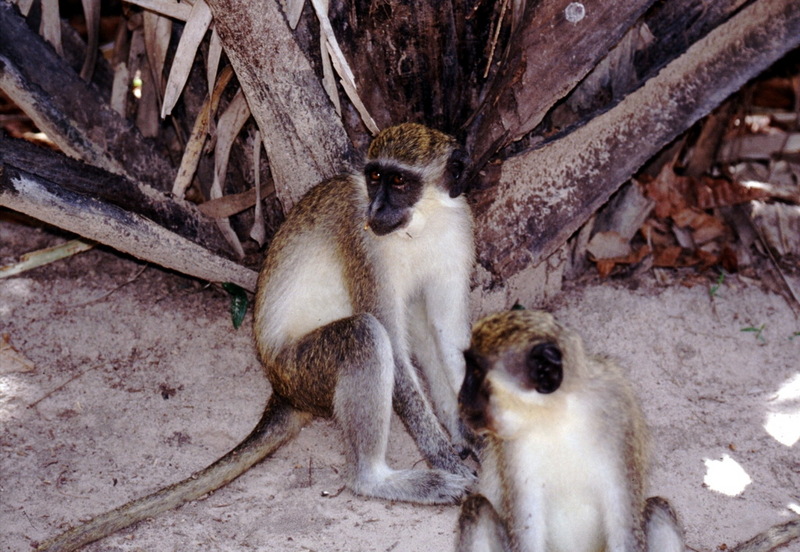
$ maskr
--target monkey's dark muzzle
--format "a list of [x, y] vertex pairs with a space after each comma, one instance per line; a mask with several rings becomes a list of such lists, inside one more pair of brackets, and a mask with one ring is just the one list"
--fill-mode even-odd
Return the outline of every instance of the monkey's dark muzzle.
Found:
[[560, 387], [563, 380], [563, 370], [562, 355], [560, 350], [556, 344], [547, 342], [538, 344], [531, 349], [528, 354], [527, 363], [529, 384], [531, 388], [542, 394], [547, 394], [552, 393]]

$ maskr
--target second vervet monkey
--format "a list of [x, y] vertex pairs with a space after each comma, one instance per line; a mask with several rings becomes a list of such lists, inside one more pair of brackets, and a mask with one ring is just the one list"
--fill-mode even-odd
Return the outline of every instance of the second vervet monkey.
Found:
[[[461, 193], [465, 157], [453, 137], [420, 125], [405, 124], [383, 130], [371, 143], [363, 172], [335, 177], [316, 186], [293, 208], [271, 244], [258, 281], [254, 317], [255, 342], [273, 391], [259, 424], [243, 442], [212, 465], [181, 482], [99, 516], [43, 544], [38, 550], [69, 551], [158, 513], [200, 497], [234, 479], [293, 437], [313, 416], [334, 417], [344, 434], [348, 484], [355, 493], [392, 500], [448, 504], [461, 500], [475, 476], [459, 457], [467, 441], [461, 435], [456, 398], [464, 373], [463, 351], [469, 344], [468, 291], [474, 254], [471, 211]], [[432, 469], [393, 470], [385, 463], [390, 421], [393, 406]], [[414, 360], [424, 372], [432, 401], [427, 398], [413, 364]]]
[[[585, 354], [581, 339], [545, 312], [520, 310], [488, 316], [474, 326], [470, 349], [465, 353], [467, 373], [459, 395], [460, 408], [468, 426], [485, 437], [478, 491], [462, 504], [457, 551], [574, 552], [685, 552], [682, 531], [668, 502], [658, 497], [646, 498], [647, 466], [647, 432], [642, 412], [628, 382], [616, 364], [608, 358]], [[736, 552], [765, 552], [786, 543], [800, 533], [800, 519], [776, 526], [732, 550]]]

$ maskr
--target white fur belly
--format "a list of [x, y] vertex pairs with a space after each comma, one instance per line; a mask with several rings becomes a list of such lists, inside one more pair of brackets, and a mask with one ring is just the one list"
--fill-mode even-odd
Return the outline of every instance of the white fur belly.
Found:
[[555, 490], [547, 497], [555, 507], [546, 515], [545, 526], [547, 527], [546, 542], [547, 550], [553, 552], [599, 552], [604, 549], [604, 536], [601, 505], [596, 501], [597, 497], [578, 488], [573, 488]]
[[331, 247], [305, 247], [302, 257], [298, 255], [277, 269], [266, 285], [259, 315], [262, 321], [261, 328], [261, 340], [275, 352], [284, 345], [308, 333], [333, 321], [350, 316], [353, 312], [348, 290], [346, 286], [340, 261], [334, 255]]
[[509, 456], [520, 459], [519, 465], [509, 466], [518, 498], [515, 524], [522, 550], [557, 552], [599, 552], [605, 549], [605, 525], [604, 488], [613, 478], [608, 476], [614, 468], [600, 457], [591, 430], [576, 419], [564, 423], [560, 428], [543, 429], [541, 433], [513, 446], [520, 447]]

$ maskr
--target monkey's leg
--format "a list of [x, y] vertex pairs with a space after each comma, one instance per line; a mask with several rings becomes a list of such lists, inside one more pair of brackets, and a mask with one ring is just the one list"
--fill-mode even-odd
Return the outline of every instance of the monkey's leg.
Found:
[[685, 552], [683, 533], [676, 515], [668, 501], [660, 497], [652, 497], [647, 499], [644, 515], [648, 552]]
[[482, 494], [470, 495], [462, 505], [458, 522], [459, 532], [457, 539], [456, 552], [512, 552], [513, 549], [507, 528], [490, 502]]
[[311, 415], [294, 409], [273, 393], [266, 407], [261, 419], [254, 430], [238, 446], [211, 465], [182, 481], [130, 502], [116, 509], [100, 515], [38, 546], [36, 550], [51, 552], [68, 552], [112, 534], [137, 522], [201, 497], [206, 494], [227, 484], [274, 451], [298, 433], [303, 426], [311, 420]]
[[[350, 485], [355, 493], [387, 499], [424, 503], [454, 503], [464, 495], [469, 479], [440, 470], [392, 470], [387, 466], [385, 457], [388, 442], [392, 400], [394, 355], [389, 335], [377, 319], [369, 314], [360, 314], [331, 323], [308, 334], [293, 346], [288, 354], [280, 358], [295, 359], [295, 366], [287, 368], [293, 372], [317, 373], [312, 378], [324, 385], [333, 383], [332, 404], [333, 414], [345, 436]], [[326, 404], [317, 404], [320, 409]], [[320, 397], [328, 394], [327, 389]]]
[[458, 413], [457, 396], [464, 379], [465, 365], [463, 352], [468, 348], [470, 335], [467, 308], [466, 291], [458, 291], [465, 287], [458, 281], [445, 279], [428, 285], [421, 299], [410, 312], [409, 328], [414, 357], [419, 362], [429, 386], [430, 399], [441, 422], [447, 430], [457, 448], [467, 452], [474, 447], [474, 436], [465, 427]]
[[425, 458], [432, 466], [461, 476], [473, 480], [475, 477], [471, 470], [464, 464], [434, 412], [422, 389], [409, 361], [402, 359], [395, 359], [393, 401], [394, 408]]

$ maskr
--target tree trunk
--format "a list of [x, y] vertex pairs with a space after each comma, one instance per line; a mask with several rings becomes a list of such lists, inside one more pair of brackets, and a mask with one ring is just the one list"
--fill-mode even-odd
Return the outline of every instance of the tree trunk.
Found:
[[300, 49], [286, 22], [277, 2], [273, 0], [207, 0], [214, 14], [216, 28], [244, 91], [251, 111], [261, 131], [277, 193], [286, 213], [311, 186], [348, 168], [346, 164], [354, 158], [351, 146], [344, 128], [309, 61]]
[[505, 160], [498, 184], [474, 195], [478, 213], [477, 236], [480, 263], [492, 274], [495, 282], [506, 280], [529, 265], [538, 265], [568, 239], [610, 196], [613, 192], [650, 158], [680, 133], [718, 105], [728, 96], [800, 43], [800, 13], [794, 0], [771, 0], [754, 3], [695, 43], [681, 56], [607, 113], [596, 117], [577, 130], [540, 148]]
[[478, 169], [499, 150], [520, 139], [538, 125], [551, 107], [573, 89], [627, 32], [655, 0], [628, 0], [622, 10], [617, 3], [597, 0], [578, 3], [570, 0], [546, 0], [541, 2], [528, 2], [508, 40], [508, 54], [476, 114], [468, 132], [470, 148]]

